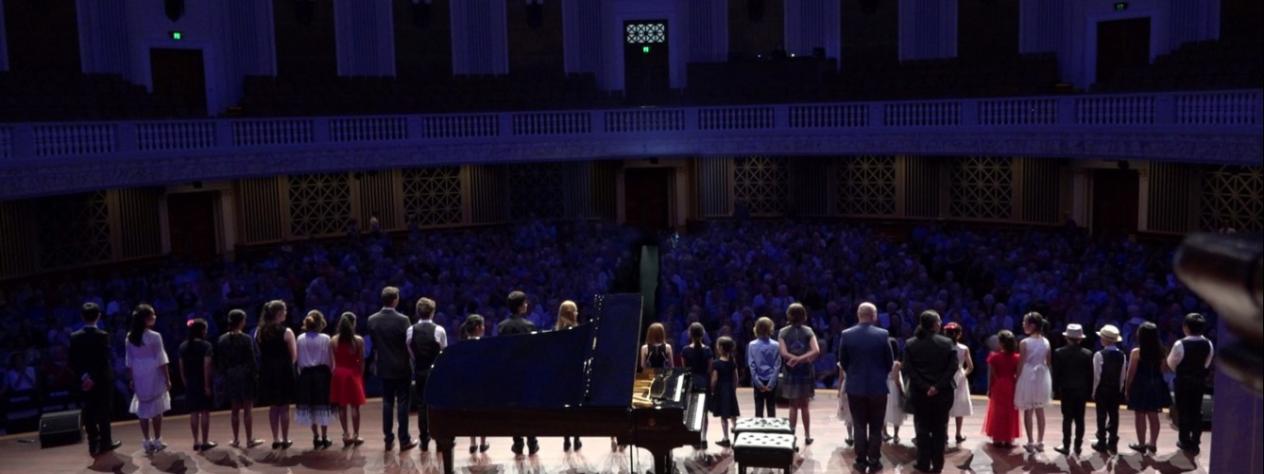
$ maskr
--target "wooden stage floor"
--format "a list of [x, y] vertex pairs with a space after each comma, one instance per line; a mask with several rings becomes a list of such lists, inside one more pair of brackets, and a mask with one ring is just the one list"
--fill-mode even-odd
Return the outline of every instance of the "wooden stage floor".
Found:
[[[0, 437], [0, 473], [166, 472], [171, 473], [300, 473], [304, 472], [393, 473], [442, 473], [431, 444], [431, 451], [383, 452], [382, 447], [379, 400], [372, 400], [364, 407], [361, 434], [367, 443], [356, 449], [340, 449], [340, 442], [328, 450], [312, 451], [309, 428], [292, 426], [293, 447], [286, 451], [271, 451], [266, 409], [255, 410], [256, 437], [269, 440], [269, 444], [245, 451], [226, 446], [232, 437], [227, 411], [212, 413], [211, 439], [221, 445], [205, 454], [190, 450], [191, 438], [187, 416], [165, 418], [163, 436], [170, 447], [164, 452], [147, 457], [141, 448], [141, 435], [137, 421], [115, 423], [113, 436], [125, 444], [116, 452], [91, 460], [84, 444], [40, 450], [33, 434]], [[1175, 448], [1176, 434], [1164, 414], [1157, 455], [1147, 458], [1126, 449], [1126, 444], [1136, 441], [1132, 413], [1121, 410], [1121, 454], [1107, 459], [1086, 447], [1082, 460], [1069, 460], [1051, 450], [1061, 439], [1061, 418], [1057, 404], [1047, 410], [1046, 452], [1029, 457], [1020, 448], [1004, 452], [988, 445], [980, 431], [986, 399], [975, 397], [975, 416], [966, 419], [964, 432], [969, 439], [958, 447], [949, 447], [945, 472], [1072, 472], [1076, 473], [1099, 472], [1206, 472], [1211, 449], [1210, 432], [1203, 434], [1203, 451], [1194, 461]], [[611, 451], [608, 439], [588, 438], [579, 453], [563, 453], [560, 438], [541, 439], [542, 450], [535, 456], [514, 459], [508, 439], [491, 438], [491, 450], [485, 455], [468, 455], [468, 440], [458, 440], [456, 458], [457, 473], [626, 473], [647, 471], [651, 458], [645, 450]], [[833, 390], [821, 390], [811, 406], [815, 443], [803, 449], [795, 473], [852, 473], [853, 450], [843, 444], [844, 425], [834, 417], [837, 400]], [[712, 444], [704, 455], [695, 453], [691, 447], [673, 451], [679, 472], [711, 474], [737, 472], [730, 454]], [[912, 418], [903, 425], [899, 445], [883, 445], [884, 473], [914, 472], [915, 451], [911, 443]], [[753, 400], [749, 389], [739, 390], [742, 414], [753, 415]], [[710, 419], [709, 441], [721, 439], [719, 421]], [[1095, 429], [1094, 411], [1090, 406], [1086, 421], [1087, 437], [1091, 438]], [[342, 433], [336, 422], [328, 431], [332, 440], [339, 440]], [[774, 470], [751, 470], [755, 472], [779, 472]], [[416, 433], [414, 414], [412, 430]]]

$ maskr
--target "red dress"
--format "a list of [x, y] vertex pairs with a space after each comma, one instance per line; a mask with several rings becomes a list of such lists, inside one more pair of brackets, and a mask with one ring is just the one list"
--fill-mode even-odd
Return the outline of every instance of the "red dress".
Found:
[[992, 368], [993, 378], [990, 382], [987, 411], [983, 426], [983, 433], [998, 442], [1007, 442], [1020, 437], [1019, 413], [1014, 404], [1014, 399], [1017, 371], [1021, 356], [1017, 353], [991, 352], [985, 361]]
[[337, 344], [334, 353], [335, 370], [333, 371], [330, 388], [330, 403], [334, 405], [349, 405], [357, 406], [365, 404], [365, 397], [363, 377], [363, 352], [357, 349], [356, 344]]

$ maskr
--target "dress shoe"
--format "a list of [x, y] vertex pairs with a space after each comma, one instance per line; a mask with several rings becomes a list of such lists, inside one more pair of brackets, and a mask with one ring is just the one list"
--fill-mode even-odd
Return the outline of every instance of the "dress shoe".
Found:
[[99, 447], [98, 453], [103, 453], [115, 450], [122, 445], [122, 441], [110, 441], [99, 444], [98, 449]]
[[522, 456], [524, 447], [521, 442], [516, 442], [511, 446], [511, 450], [515, 456]]
[[400, 451], [406, 451], [418, 446], [419, 443], [416, 441], [409, 441], [405, 442], [402, 442], [400, 446]]
[[528, 442], [528, 454], [534, 456], [539, 452], [540, 448], [539, 444], [535, 441], [530, 441], [532, 442]]
[[564, 452], [568, 452], [571, 451], [571, 442], [569, 438], [564, 438], [564, 442], [563, 447]]
[[573, 448], [576, 452], [577, 451], [581, 449], [583, 445], [582, 441], [578, 438], [576, 438], [573, 444]]
[[1070, 450], [1067, 446], [1063, 445], [1064, 446], [1060, 446], [1053, 448], [1055, 452], [1057, 452], [1065, 456], [1069, 456], [1070, 454]]

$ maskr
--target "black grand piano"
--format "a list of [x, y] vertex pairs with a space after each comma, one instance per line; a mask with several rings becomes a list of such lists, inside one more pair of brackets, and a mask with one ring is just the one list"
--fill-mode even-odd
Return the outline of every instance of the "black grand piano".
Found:
[[442, 456], [445, 474], [453, 472], [453, 450], [455, 438], [467, 436], [616, 437], [620, 443], [643, 447], [652, 453], [656, 473], [672, 472], [671, 450], [676, 447], [696, 444], [702, 441], [701, 425], [705, 410], [705, 395], [690, 393], [690, 375], [683, 370], [637, 374], [642, 296], [635, 294], [598, 295], [589, 322], [568, 330], [539, 332], [530, 335], [490, 338], [456, 344], [443, 352], [434, 363], [424, 396], [427, 401], [430, 431]]

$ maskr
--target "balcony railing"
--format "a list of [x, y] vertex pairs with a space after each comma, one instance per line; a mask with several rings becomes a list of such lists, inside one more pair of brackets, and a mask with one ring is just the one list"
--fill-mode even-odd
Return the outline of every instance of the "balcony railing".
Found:
[[[112, 174], [82, 186], [109, 187], [171, 180], [225, 178], [247, 175], [380, 166], [413, 166], [506, 160], [582, 159], [612, 156], [742, 154], [833, 154], [1013, 155], [1082, 158], [1149, 159], [1215, 163], [1259, 164], [1264, 123], [1264, 90], [1243, 90], [900, 101], [701, 107], [653, 107], [589, 110], [407, 115], [32, 123], [0, 123], [0, 185], [13, 184], [15, 190], [0, 190], [0, 197], [73, 189], [57, 176], [90, 174], [72, 167], [80, 164], [96, 173], [107, 163]], [[187, 170], [156, 170], [178, 159]], [[268, 158], [299, 155], [271, 167]], [[361, 159], [362, 150], [374, 150], [374, 161]], [[59, 164], [55, 173], [38, 165]], [[155, 172], [152, 180], [134, 175]]]

